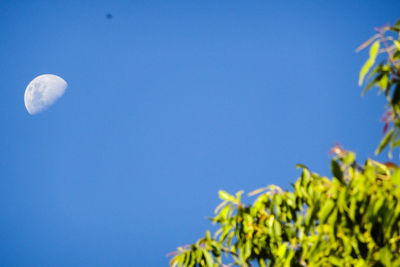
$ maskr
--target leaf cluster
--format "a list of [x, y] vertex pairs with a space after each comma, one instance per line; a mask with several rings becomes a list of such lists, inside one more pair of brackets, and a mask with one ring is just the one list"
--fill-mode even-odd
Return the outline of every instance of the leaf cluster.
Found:
[[[374, 154], [379, 154], [384, 148], [389, 147], [389, 158], [392, 154], [392, 151], [400, 145], [400, 69], [400, 19], [393, 27], [385, 26], [380, 28], [376, 28], [377, 33], [358, 48], [357, 51], [367, 48], [369, 45], [369, 57], [361, 69], [359, 77], [359, 85], [361, 86], [367, 77], [367, 83], [364, 89], [363, 94], [368, 91], [373, 87], [378, 87], [380, 92], [384, 93], [387, 101], [387, 111], [381, 119], [385, 123], [384, 130], [384, 135]], [[385, 57], [378, 64], [375, 63], [380, 54]]]
[[[255, 198], [252, 204], [243, 204], [241, 191], [233, 195], [221, 190], [218, 194], [222, 201], [215, 211], [215, 216], [211, 219], [218, 229], [212, 236], [210, 230], [194, 244], [177, 248], [170, 262], [171, 267], [186, 266], [195, 267], [262, 266], [282, 266], [286, 267], [299, 266], [400, 266], [400, 167], [393, 163], [381, 163], [370, 158], [362, 164], [357, 163], [355, 154], [337, 145], [330, 151], [335, 154], [331, 162], [332, 177], [328, 178], [312, 172], [303, 165], [297, 165], [303, 171], [289, 192], [273, 185], [255, 190], [248, 195]], [[387, 99], [387, 110], [382, 119], [385, 123], [383, 137], [377, 149], [376, 155], [389, 146], [389, 155], [400, 143], [400, 19], [393, 27], [387, 26], [376, 29], [378, 33], [358, 48], [358, 51], [369, 47], [369, 57], [359, 73], [359, 85], [368, 80], [364, 93], [376, 85]], [[382, 57], [381, 63], [375, 63]]]
[[[311, 172], [303, 165], [300, 178], [293, 185], [293, 191], [284, 191], [275, 185], [257, 190], [249, 195], [258, 194], [252, 205], [241, 204], [241, 191], [234, 196], [222, 191], [218, 192], [223, 202], [216, 208], [216, 215], [211, 220], [220, 226], [212, 238], [208, 230], [206, 236], [193, 245], [185, 247], [180, 247], [170, 263], [171, 266], [251, 266], [255, 264], [264, 266], [400, 266], [400, 168], [390, 168], [369, 158], [362, 167], [355, 163], [355, 156], [353, 152], [344, 151], [332, 160], [332, 171], [334, 175], [332, 180]], [[222, 260], [229, 261], [228, 265]]]

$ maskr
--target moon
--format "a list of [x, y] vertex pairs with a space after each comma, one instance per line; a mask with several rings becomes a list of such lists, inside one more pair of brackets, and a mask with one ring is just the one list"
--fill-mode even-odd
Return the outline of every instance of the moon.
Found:
[[29, 114], [33, 115], [41, 112], [45, 110], [56, 102], [65, 92], [68, 85], [66, 81], [60, 77], [56, 75], [50, 74], [45, 74], [38, 76], [31, 81], [26, 88], [24, 96], [24, 100], [25, 106]]

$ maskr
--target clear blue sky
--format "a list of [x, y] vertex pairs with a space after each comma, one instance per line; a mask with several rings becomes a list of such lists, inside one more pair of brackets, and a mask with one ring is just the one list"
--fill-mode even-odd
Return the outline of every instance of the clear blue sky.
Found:
[[[372, 27], [395, 22], [400, 15], [400, 1], [297, 1], [21, 1], [0, 1], [0, 256], [0, 266], [168, 266], [167, 254], [178, 246], [196, 241], [210, 225], [205, 216], [211, 216], [218, 202], [217, 191], [221, 188], [233, 193], [241, 189], [248, 191], [270, 184], [277, 184], [288, 190], [299, 174], [294, 165], [301, 162], [323, 175], [329, 175], [329, 150], [336, 141], [357, 152], [361, 159], [371, 156], [381, 136], [382, 126], [379, 119], [383, 111], [383, 100], [373, 92], [362, 98], [357, 84], [358, 72], [368, 53], [355, 54], [355, 48], [374, 33]], [[24, 89], [35, 76], [45, 73], [55, 74], [64, 78], [70, 86], [63, 98], [45, 112], [32, 117], [24, 108]], [[114, 17], [105, 19], [108, 12]]]

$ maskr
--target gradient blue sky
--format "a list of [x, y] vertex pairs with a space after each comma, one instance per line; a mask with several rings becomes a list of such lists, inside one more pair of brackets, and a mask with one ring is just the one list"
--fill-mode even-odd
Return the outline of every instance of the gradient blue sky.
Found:
[[[373, 33], [373, 27], [395, 22], [400, 15], [400, 1], [235, 1], [4, 1], [0, 1], [0, 240], [0, 266], [168, 266], [166, 254], [180, 245], [194, 242], [211, 224], [204, 218], [211, 215], [218, 202], [217, 191], [221, 188], [233, 193], [241, 189], [248, 191], [270, 184], [277, 184], [288, 190], [299, 174], [294, 165], [301, 162], [323, 175], [329, 175], [329, 148], [337, 141], [357, 153], [361, 159], [371, 156], [381, 136], [380, 116], [383, 112], [383, 100], [373, 92], [362, 98], [357, 84], [358, 72], [368, 53], [355, 54], [354, 49]], [[24, 109], [24, 89], [35, 76], [45, 73], [60, 75], [70, 84], [67, 93], [52, 108], [33, 117]], [[114, 18], [108, 21], [105, 16], [109, 11]]]

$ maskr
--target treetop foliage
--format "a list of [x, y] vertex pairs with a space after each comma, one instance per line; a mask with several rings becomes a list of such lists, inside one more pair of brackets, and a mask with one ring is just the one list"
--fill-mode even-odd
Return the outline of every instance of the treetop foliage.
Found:
[[[384, 136], [374, 154], [379, 154], [384, 148], [389, 147], [389, 157], [391, 158], [392, 154], [392, 150], [400, 146], [400, 70], [400, 41], [399, 37], [400, 29], [400, 20], [393, 26], [384, 26], [380, 28], [376, 28], [377, 33], [355, 50], [358, 51], [370, 46], [368, 59], [363, 66], [360, 72], [359, 79], [359, 85], [362, 85], [368, 73], [371, 72], [367, 77], [369, 81], [363, 90], [363, 94], [375, 86], [379, 88], [380, 92], [384, 93], [387, 101], [387, 112], [383, 115], [382, 120], [385, 124], [384, 129]], [[384, 54], [384, 60], [375, 66], [375, 62], [380, 54]]]
[[[400, 266], [400, 168], [393, 162], [381, 163], [370, 158], [363, 164], [357, 163], [355, 153], [344, 150], [338, 143], [330, 151], [334, 155], [331, 161], [332, 178], [324, 177], [312, 172], [305, 165], [296, 166], [302, 170], [300, 177], [292, 186], [292, 191], [285, 191], [274, 185], [251, 192], [248, 196], [255, 196], [254, 202], [248, 205], [241, 202], [242, 191], [232, 195], [222, 190], [218, 192], [222, 202], [215, 210], [215, 215], [211, 220], [219, 229], [212, 235], [209, 231], [194, 244], [180, 247], [173, 254], [169, 266], [205, 266], [210, 267], [225, 266], [357, 266]], [[384, 136], [376, 150], [377, 154], [389, 146], [389, 156], [400, 143], [400, 20], [393, 26], [385, 26], [377, 29], [377, 34], [360, 46], [358, 50], [369, 47], [369, 57], [360, 72], [359, 85], [363, 84], [364, 80], [368, 80], [364, 93], [376, 85], [387, 99], [387, 112], [383, 115], [384, 127]], [[376, 60], [382, 56], [383, 60], [377, 65]]]

